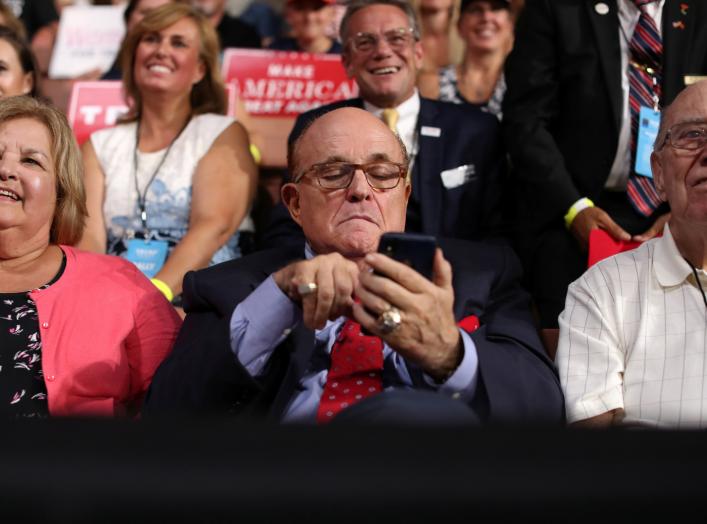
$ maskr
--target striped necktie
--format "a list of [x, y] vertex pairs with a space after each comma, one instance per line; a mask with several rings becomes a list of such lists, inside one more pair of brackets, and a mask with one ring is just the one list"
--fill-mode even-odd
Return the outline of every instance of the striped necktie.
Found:
[[627, 192], [629, 200], [635, 209], [644, 216], [650, 216], [662, 202], [655, 189], [652, 179], [635, 173], [633, 168], [635, 160], [639, 122], [639, 113], [642, 106], [652, 108], [656, 105], [655, 100], [660, 100], [661, 94], [662, 66], [663, 47], [661, 37], [654, 21], [646, 11], [646, 5], [655, 0], [633, 0], [641, 14], [629, 44], [629, 102], [631, 118], [631, 172], [627, 185]]

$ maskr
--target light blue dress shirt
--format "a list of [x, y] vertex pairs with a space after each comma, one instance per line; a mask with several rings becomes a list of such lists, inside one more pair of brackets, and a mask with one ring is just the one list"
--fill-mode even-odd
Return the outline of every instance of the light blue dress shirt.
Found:
[[[301, 308], [284, 294], [271, 276], [264, 281], [242, 302], [236, 308], [230, 321], [230, 336], [232, 352], [254, 379], [260, 376], [274, 350], [302, 320]], [[315, 423], [319, 403], [327, 377], [328, 357], [346, 318], [341, 317], [333, 321], [328, 321], [323, 329], [315, 331], [315, 347], [309, 368], [301, 379], [283, 415], [283, 422]], [[476, 387], [478, 372], [478, 357], [475, 345], [468, 333], [460, 329], [464, 354], [461, 364], [443, 384], [437, 384], [430, 376], [422, 375], [429, 388], [463, 402], [472, 400]], [[384, 389], [403, 388], [412, 389], [413, 385], [405, 359], [386, 344], [383, 346], [384, 367], [382, 375]]]

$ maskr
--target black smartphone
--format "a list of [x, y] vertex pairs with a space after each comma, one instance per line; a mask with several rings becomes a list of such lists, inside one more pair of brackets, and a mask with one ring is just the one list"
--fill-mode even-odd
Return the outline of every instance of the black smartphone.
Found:
[[432, 279], [433, 260], [437, 246], [437, 242], [434, 236], [411, 233], [395, 233], [390, 232], [382, 234], [377, 252], [385, 254], [398, 261], [408, 265], [430, 280]]

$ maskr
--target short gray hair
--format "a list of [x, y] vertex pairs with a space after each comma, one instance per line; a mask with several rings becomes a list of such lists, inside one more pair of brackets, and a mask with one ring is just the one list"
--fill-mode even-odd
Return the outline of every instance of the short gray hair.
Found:
[[397, 8], [404, 12], [408, 20], [409, 25], [413, 30], [413, 35], [416, 41], [420, 39], [420, 30], [416, 14], [413, 8], [409, 2], [405, 0], [351, 0], [347, 5], [346, 10], [341, 20], [339, 31], [341, 41], [346, 45], [347, 33], [348, 25], [351, 17], [358, 11], [367, 7], [378, 5], [389, 5]]

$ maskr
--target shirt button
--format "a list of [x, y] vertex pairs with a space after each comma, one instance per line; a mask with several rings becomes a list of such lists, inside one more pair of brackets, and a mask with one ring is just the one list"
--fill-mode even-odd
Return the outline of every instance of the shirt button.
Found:
[[282, 336], [289, 336], [292, 330], [289, 328], [283, 329]]
[[43, 322], [42, 325], [43, 328], [47, 328], [49, 327], [49, 323], [47, 322]]
[[451, 395], [452, 399], [457, 400], [461, 397], [461, 393], [457, 392], [456, 392]]

